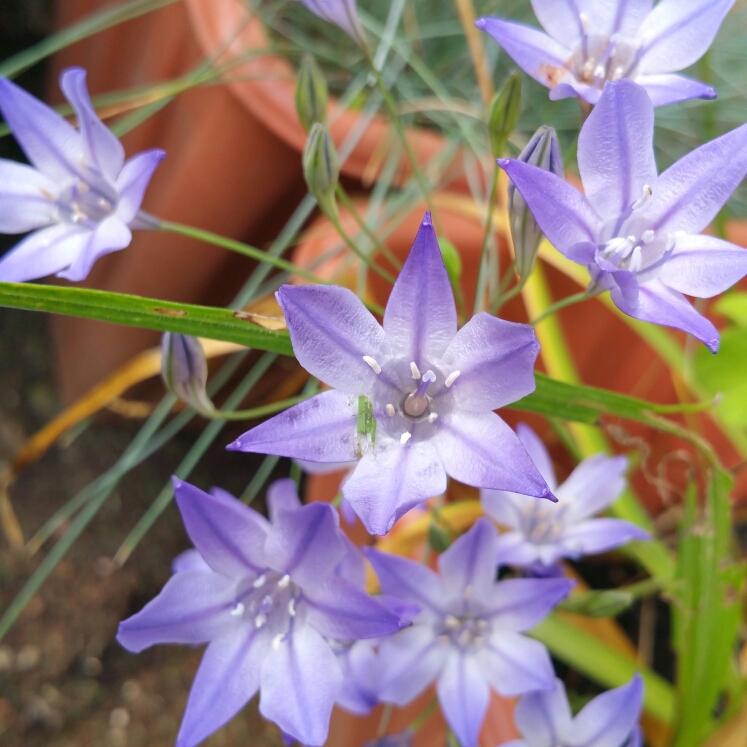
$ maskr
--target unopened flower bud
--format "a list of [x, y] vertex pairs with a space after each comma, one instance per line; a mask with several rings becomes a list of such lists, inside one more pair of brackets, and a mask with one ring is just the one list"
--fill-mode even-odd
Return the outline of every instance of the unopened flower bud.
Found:
[[[509, 180], [508, 191], [508, 204], [511, 230], [514, 247], [517, 273], [523, 279], [531, 274], [543, 235], [525, 201]], [[564, 169], [556, 132], [552, 127], [542, 126], [535, 134], [520, 155], [518, 160], [551, 172], [564, 179]]]
[[510, 76], [501, 91], [495, 96], [491, 105], [488, 124], [491, 148], [494, 158], [499, 158], [503, 156], [507, 142], [517, 124], [521, 108], [521, 77], [515, 73]]
[[211, 416], [215, 411], [215, 407], [207, 395], [206, 386], [208, 373], [206, 357], [199, 341], [191, 336], [167, 332], [162, 337], [162, 348], [161, 371], [163, 380], [167, 388], [175, 394], [185, 403], [201, 414]]
[[598, 618], [607, 617], [614, 617], [630, 607], [635, 601], [635, 596], [626, 590], [611, 590], [583, 592], [573, 595], [562, 603], [559, 608], [566, 612], [571, 612], [579, 615]]
[[441, 255], [450, 281], [453, 286], [458, 287], [461, 278], [462, 270], [462, 263], [461, 258], [457, 249], [449, 240], [444, 237], [440, 237], [439, 242], [439, 246], [441, 251]]
[[366, 35], [361, 25], [357, 10], [356, 0], [300, 0], [310, 11], [319, 17], [340, 27], [360, 46], [366, 46]]
[[295, 94], [296, 109], [303, 127], [308, 133], [315, 122], [326, 122], [327, 117], [328, 89], [324, 76], [315, 59], [311, 54], [305, 54], [302, 59], [298, 73]]
[[335, 196], [335, 191], [339, 177], [339, 160], [336, 148], [326, 124], [317, 122], [312, 126], [303, 156], [303, 164], [304, 174], [309, 191], [325, 214], [337, 214], [337, 207]]

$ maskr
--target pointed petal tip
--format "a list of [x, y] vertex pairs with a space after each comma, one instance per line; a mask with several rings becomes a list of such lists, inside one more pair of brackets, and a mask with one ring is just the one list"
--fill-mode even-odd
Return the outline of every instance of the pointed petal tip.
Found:
[[477, 19], [474, 24], [478, 29], [484, 29], [487, 23], [487, 19], [483, 17], [478, 19]]
[[233, 442], [229, 444], [225, 447], [225, 450], [230, 451], [239, 451], [243, 450], [241, 448], [240, 439], [238, 439]]
[[506, 170], [509, 165], [510, 165], [511, 159], [503, 158], [499, 158], [496, 162], [498, 166], [505, 170]]
[[184, 483], [180, 478], [175, 475], [172, 475], [171, 479], [173, 487], [175, 491], [181, 489], [181, 488], [184, 484]]
[[422, 223], [423, 226], [431, 226], [433, 225], [432, 220], [432, 214], [429, 210], [425, 212], [425, 214]]
[[554, 503], [558, 503], [559, 499], [553, 494], [550, 488], [546, 488], [539, 497], [550, 501]]
[[718, 336], [708, 341], [704, 341], [704, 343], [710, 352], [714, 354], [718, 353], [720, 345], [720, 336]]

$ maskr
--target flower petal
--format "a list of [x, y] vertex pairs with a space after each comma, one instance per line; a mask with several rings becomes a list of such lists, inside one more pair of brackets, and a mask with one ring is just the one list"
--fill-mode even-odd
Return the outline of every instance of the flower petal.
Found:
[[340, 665], [330, 647], [320, 634], [308, 626], [303, 626], [271, 648], [263, 664], [261, 680], [260, 712], [264, 717], [273, 721], [284, 731], [305, 745], [315, 746], [322, 745], [327, 737], [331, 712], [342, 683], [342, 673]]
[[490, 35], [526, 73], [545, 86], [553, 88], [567, 72], [567, 63], [571, 55], [568, 47], [559, 43], [549, 36], [529, 26], [486, 17], [478, 20], [475, 25]]
[[341, 690], [336, 703], [348, 711], [361, 715], [367, 715], [379, 701], [377, 692], [380, 668], [378, 657], [375, 648], [375, 642], [363, 640], [357, 641], [343, 654], [338, 656], [342, 669], [344, 678]]
[[524, 533], [517, 531], [513, 531], [501, 534], [498, 538], [496, 560], [498, 566], [516, 566], [520, 567], [527, 566], [534, 563], [539, 560], [539, 554], [536, 546], [525, 538]]
[[56, 182], [68, 181], [71, 177], [82, 178], [82, 172], [80, 167], [84, 154], [82, 137], [71, 124], [49, 107], [7, 79], [0, 77], [0, 112], [26, 155], [33, 165]]
[[666, 73], [675, 72], [690, 66], [703, 56], [712, 43], [724, 18], [734, 4], [735, 0], [661, 0], [647, 18], [643, 31], [643, 41], [639, 61], [639, 69], [641, 73]]
[[242, 624], [230, 613], [235, 603], [235, 582], [213, 571], [185, 570], [172, 576], [158, 595], [139, 612], [120, 623], [117, 635], [118, 642], [129, 651], [137, 653], [153, 645], [164, 643], [199, 644], [204, 643], [236, 630]]
[[36, 231], [25, 238], [0, 259], [0, 281], [11, 282], [23, 282], [37, 279], [58, 273], [68, 267], [85, 248], [91, 236], [90, 231], [65, 224], [57, 224]]
[[584, 30], [579, 11], [584, 12], [588, 3], [583, 2], [579, 3], [575, 0], [531, 0], [531, 4], [535, 14], [540, 23], [550, 36], [567, 49], [571, 49], [584, 34]]
[[391, 439], [378, 439], [375, 451], [366, 453], [342, 487], [343, 495], [350, 503], [369, 533], [376, 535], [385, 535], [398, 519], [419, 503], [444, 492], [446, 488], [446, 473], [433, 444], [428, 441], [412, 442], [403, 445]]
[[672, 74], [665, 74], [661, 75], [637, 75], [634, 81], [644, 87], [655, 107], [687, 101], [693, 99], [704, 99], [711, 100], [717, 98], [717, 94], [714, 88], [701, 82], [684, 76]]
[[498, 164], [504, 169], [527, 204], [541, 230], [557, 250], [564, 254], [578, 243], [587, 242], [596, 243], [596, 234], [600, 226], [600, 219], [584, 195], [568, 183], [554, 174], [537, 167], [512, 159], [499, 159]]
[[194, 747], [234, 717], [257, 692], [260, 680], [261, 663], [268, 647], [267, 635], [252, 626], [244, 625], [236, 634], [224, 636], [213, 641], [206, 650], [191, 689], [185, 713], [177, 739], [176, 747]]
[[449, 345], [442, 360], [443, 367], [448, 371], [457, 370], [461, 373], [451, 387], [460, 408], [471, 410], [494, 410], [516, 401], [535, 390], [534, 365], [539, 352], [539, 344], [532, 326], [501, 320], [487, 313], [478, 313], [458, 332]]
[[301, 0], [309, 10], [325, 20], [338, 26], [348, 33], [357, 43], [361, 44], [365, 43], [366, 37], [358, 16], [355, 0]]
[[653, 231], [680, 232], [697, 235], [708, 226], [747, 174], [747, 125], [743, 125], [689, 153], [664, 172], [658, 179], [647, 210], [647, 217]]
[[344, 533], [340, 533], [345, 547], [345, 554], [334, 570], [335, 575], [348, 580], [360, 589], [365, 589], [366, 573], [366, 569], [363, 555], [361, 549], [355, 545]]
[[173, 481], [175, 497], [188, 535], [203, 558], [214, 571], [235, 579], [263, 572], [266, 567], [264, 548], [269, 529], [267, 522], [260, 514], [226, 493], [212, 495], [174, 477]]
[[[618, 33], [625, 38], [634, 37], [652, 10], [653, 0], [619, 0], [615, 2], [591, 3], [591, 7], [601, 10], [601, 15], [607, 16], [611, 23], [608, 27], [610, 34]], [[593, 23], [596, 29], [597, 18], [595, 18]], [[588, 1], [582, 4], [589, 5]]]
[[293, 510], [301, 508], [302, 504], [298, 494], [298, 490], [295, 481], [290, 478], [275, 480], [268, 488], [266, 498], [267, 508], [271, 523], [275, 522], [280, 511], [287, 510]]
[[119, 196], [117, 215], [124, 223], [129, 224], [135, 219], [143, 200], [145, 192], [156, 168], [162, 162], [166, 155], [165, 151], [158, 149], [152, 149], [138, 154], [127, 160], [124, 165], [116, 180], [116, 186]]
[[336, 576], [330, 576], [324, 584], [319, 584], [304, 590], [304, 599], [308, 607], [307, 622], [325, 637], [340, 640], [354, 640], [384, 637], [396, 632], [407, 625], [405, 621], [383, 604], [349, 581]]
[[227, 447], [228, 450], [270, 454], [319, 462], [352, 462], [357, 460], [357, 424], [358, 398], [338, 391], [326, 391], [294, 406], [248, 431]]
[[644, 195], [644, 187], [652, 188], [656, 184], [657, 173], [653, 147], [654, 121], [654, 108], [645, 90], [628, 79], [615, 83], [606, 83], [601, 97], [581, 130], [578, 147], [578, 163], [586, 197], [599, 215], [607, 219], [621, 216]]
[[124, 163], [124, 149], [117, 137], [103, 124], [92, 105], [86, 86], [86, 71], [81, 68], [69, 68], [62, 72], [60, 79], [60, 87], [77, 115], [87, 165], [94, 168], [111, 182], [116, 180]]
[[517, 436], [499, 416], [491, 412], [476, 413], [454, 412], [439, 419], [439, 429], [433, 440], [447, 474], [452, 478], [471, 486], [511, 491], [542, 498], [553, 496], [551, 491], [533, 463]]
[[557, 744], [567, 744], [572, 736], [571, 726], [572, 714], [568, 701], [564, 684], [561, 680], [555, 679], [555, 689], [527, 693], [522, 696], [514, 712], [514, 721], [522, 736], [534, 747], [546, 747]]
[[627, 458], [623, 456], [609, 457], [602, 454], [598, 454], [584, 460], [576, 467], [568, 478], [556, 491], [560, 507], [564, 509], [566, 521], [575, 522], [594, 515], [606, 508], [617, 499], [624, 489], [626, 484], [625, 475], [628, 468]]
[[55, 204], [57, 185], [43, 173], [26, 165], [8, 160], [0, 159], [0, 232], [10, 234], [31, 231], [53, 223], [57, 217], [57, 208]]
[[430, 213], [426, 213], [409, 254], [393, 288], [384, 314], [383, 325], [390, 346], [396, 356], [415, 363], [424, 370], [431, 363], [439, 359], [457, 333], [457, 316], [453, 294], [431, 219]]
[[521, 526], [521, 516], [522, 500], [528, 497], [505, 491], [482, 489], [480, 495], [481, 502], [484, 510], [494, 521], [503, 527], [518, 530]]
[[367, 547], [365, 553], [377, 576], [383, 593], [437, 612], [442, 611], [445, 591], [441, 579], [433, 570], [422, 564], [401, 556], [383, 552]]
[[386, 335], [376, 320], [352, 291], [342, 287], [311, 285], [296, 286], [284, 285], [276, 293], [290, 332], [295, 356], [304, 368], [329, 386], [349, 394], [362, 395], [368, 393], [375, 383], [377, 376], [363, 357], [369, 357], [381, 363], [387, 355]]
[[692, 335], [704, 343], [713, 354], [718, 350], [720, 339], [718, 331], [710, 321], [698, 313], [682, 294], [669, 288], [657, 279], [641, 286], [639, 292], [637, 305], [629, 305], [619, 291], [612, 291], [612, 299], [619, 309], [633, 318], [682, 330]]
[[506, 631], [521, 632], [534, 626], [544, 619], [559, 602], [566, 597], [574, 585], [573, 581], [564, 578], [542, 579], [530, 579], [518, 578], [505, 580], [493, 585], [489, 595], [484, 600], [485, 605], [490, 611], [490, 618], [496, 627]]
[[557, 486], [557, 482], [554, 469], [550, 455], [541, 439], [537, 435], [529, 426], [523, 423], [519, 423], [516, 429], [516, 433], [531, 459], [550, 488], [554, 491]]
[[213, 572], [209, 565], [205, 561], [200, 554], [198, 550], [191, 548], [179, 554], [172, 562], [171, 569], [173, 574], [188, 571], [194, 571]]
[[650, 538], [648, 532], [630, 522], [612, 518], [598, 518], [585, 520], [575, 525], [567, 527], [559, 543], [576, 557], [606, 552], [634, 540], [646, 540]]
[[466, 594], [466, 589], [471, 587], [474, 597], [481, 599], [492, 590], [496, 576], [497, 531], [487, 519], [481, 518], [467, 532], [460, 537], [444, 552], [438, 557], [438, 566], [446, 592], [454, 596]]
[[570, 73], [564, 81], [551, 89], [549, 98], [554, 101], [560, 100], [571, 97], [577, 97], [584, 100], [593, 105], [597, 103], [601, 97], [602, 91], [597, 87], [583, 83], [577, 79]]
[[458, 650], [452, 650], [444, 668], [437, 680], [437, 688], [438, 700], [446, 720], [462, 747], [476, 747], [478, 737], [489, 705], [490, 690], [475, 656], [466, 654]]
[[77, 283], [85, 279], [96, 261], [107, 254], [126, 248], [131, 243], [132, 234], [129, 228], [115, 215], [111, 215], [98, 224], [92, 233], [83, 251], [79, 252], [69, 268], [57, 273], [57, 276]]
[[573, 720], [574, 743], [579, 747], [620, 747], [632, 733], [636, 726], [640, 716], [643, 696], [643, 680], [637, 673], [630, 683], [618, 688], [602, 693], [584, 707]]
[[555, 681], [554, 673], [550, 657], [544, 645], [515, 632], [499, 630], [492, 635], [489, 643], [481, 649], [479, 661], [485, 676], [492, 688], [504, 696], [516, 695], [531, 691], [552, 689]]
[[440, 645], [431, 626], [415, 625], [383, 640], [379, 650], [379, 657], [381, 669], [380, 700], [403, 706], [419, 695], [439, 675], [445, 664], [450, 648], [446, 645]]
[[701, 298], [710, 298], [723, 292], [747, 275], [747, 250], [716, 238], [702, 235], [683, 235], [676, 238], [672, 254], [662, 268], [659, 278], [666, 285], [682, 293]]

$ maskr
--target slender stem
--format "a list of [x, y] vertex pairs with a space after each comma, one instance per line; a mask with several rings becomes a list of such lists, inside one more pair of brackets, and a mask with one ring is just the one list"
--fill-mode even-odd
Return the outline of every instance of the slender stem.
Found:
[[587, 300], [593, 296], [587, 290], [568, 297], [557, 302], [549, 307], [535, 319], [531, 322], [531, 326], [535, 326], [543, 320], [562, 309], [583, 301]]
[[494, 207], [497, 195], [499, 176], [499, 169], [494, 166], [492, 184], [489, 199], [487, 205], [487, 214], [485, 227], [481, 249], [479, 263], [479, 267], [473, 313], [476, 314], [483, 309], [485, 276], [487, 259], [488, 248], [493, 229], [494, 215]]
[[475, 26], [476, 14], [472, 0], [455, 0], [459, 16], [468, 45], [472, 59], [478, 85], [484, 105], [487, 107], [495, 92], [489, 66], [488, 66], [482, 42], [482, 36]]
[[[491, 312], [496, 315], [500, 309], [508, 302], [522, 293], [527, 282], [527, 278], [521, 278], [517, 284], [507, 292], [500, 292], [496, 303]], [[506, 277], [510, 277], [510, 273], [507, 273]]]
[[410, 725], [410, 729], [415, 732], [419, 731], [425, 724], [438, 706], [438, 698], [434, 698], [426, 707], [423, 711]]
[[266, 405], [250, 409], [238, 411], [229, 411], [215, 410], [210, 417], [215, 420], [250, 420], [273, 414], [281, 411], [308, 399], [310, 395], [303, 394]]
[[377, 738], [380, 738], [384, 736], [387, 730], [391, 717], [393, 709], [393, 705], [390, 703], [385, 703], [377, 730]]

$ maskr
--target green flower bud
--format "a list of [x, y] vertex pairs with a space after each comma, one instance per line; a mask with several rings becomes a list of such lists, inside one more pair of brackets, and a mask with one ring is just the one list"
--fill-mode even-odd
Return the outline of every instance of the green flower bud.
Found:
[[615, 617], [632, 605], [636, 596], [623, 590], [608, 590], [606, 591], [595, 591], [581, 592], [572, 596], [559, 605], [559, 609], [576, 614], [596, 618]]
[[315, 122], [327, 122], [328, 89], [324, 76], [315, 59], [311, 54], [304, 54], [298, 73], [295, 95], [296, 108], [300, 120], [305, 130], [309, 132]]
[[206, 387], [208, 373], [205, 355], [200, 342], [194, 337], [175, 333], [165, 332], [162, 339], [161, 374], [166, 387], [197, 412], [210, 418], [216, 410], [207, 394]]
[[451, 539], [448, 532], [442, 527], [432, 521], [428, 530], [428, 543], [432, 550], [440, 553], [445, 551], [451, 546]]
[[508, 79], [502, 90], [495, 96], [491, 105], [488, 123], [491, 149], [494, 158], [499, 158], [503, 156], [509, 138], [517, 124], [521, 108], [521, 76], [515, 72]]
[[339, 160], [336, 148], [326, 124], [317, 122], [312, 126], [303, 156], [303, 166], [304, 174], [309, 191], [325, 214], [337, 215], [337, 206], [335, 198], [335, 191], [339, 177]]
[[[508, 203], [510, 223], [516, 262], [516, 271], [522, 279], [531, 275], [543, 235], [526, 203], [511, 181], [508, 187]], [[520, 155], [518, 160], [551, 172], [564, 179], [564, 169], [556, 132], [552, 127], [542, 126], [538, 130]]]

